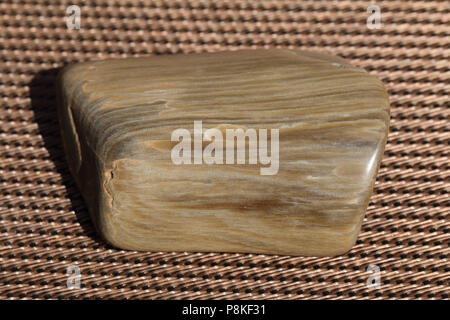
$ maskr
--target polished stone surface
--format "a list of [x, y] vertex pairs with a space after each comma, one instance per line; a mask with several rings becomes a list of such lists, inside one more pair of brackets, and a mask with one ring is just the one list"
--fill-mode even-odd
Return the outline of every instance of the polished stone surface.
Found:
[[[381, 82], [363, 70], [350, 66], [343, 60], [325, 55], [288, 50], [270, 49], [98, 61], [78, 64], [64, 69], [58, 81], [60, 97], [59, 114], [66, 153], [69, 165], [100, 234], [115, 247], [136, 250], [167, 251], [205, 251], [327, 256], [341, 254], [349, 250], [356, 240], [368, 203], [386, 141], [389, 121], [389, 104], [387, 94]], [[270, 129], [279, 129], [279, 169], [275, 175], [260, 175], [260, 164], [205, 164], [175, 165], [171, 160], [171, 133], [177, 128], [185, 128], [193, 132], [193, 122], [201, 120], [204, 130], [211, 128]]]

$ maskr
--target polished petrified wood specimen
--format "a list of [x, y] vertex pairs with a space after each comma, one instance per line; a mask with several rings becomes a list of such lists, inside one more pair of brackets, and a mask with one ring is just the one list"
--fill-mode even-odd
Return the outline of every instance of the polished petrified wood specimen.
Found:
[[[58, 82], [60, 99], [59, 114], [67, 158], [72, 173], [85, 200], [95, 225], [101, 235], [114, 246], [131, 250], [240, 252], [324, 256], [341, 254], [350, 249], [357, 238], [373, 186], [388, 132], [389, 106], [387, 94], [381, 82], [361, 69], [352, 67], [343, 60], [325, 55], [288, 50], [248, 50], [240, 51], [98, 61], [72, 65], [62, 70]], [[239, 150], [225, 138], [227, 131], [254, 132], [244, 138], [244, 161], [227, 161], [225, 154]], [[193, 138], [183, 146], [193, 147], [192, 151], [179, 147], [186, 137], [183, 133]], [[266, 142], [266, 161], [261, 157], [263, 149], [261, 142]], [[213, 152], [207, 145], [217, 143]], [[174, 134], [178, 128], [183, 130], [180, 135]], [[214, 161], [207, 161], [207, 151]]]

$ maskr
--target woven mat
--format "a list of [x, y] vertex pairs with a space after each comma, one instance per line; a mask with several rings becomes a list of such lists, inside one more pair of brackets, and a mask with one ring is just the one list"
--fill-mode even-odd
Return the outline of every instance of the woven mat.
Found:
[[[231, 2], [169, 1], [71, 1], [30, 0], [26, 1], [3, 1], [0, 5], [0, 180], [0, 298], [29, 299], [345, 299], [448, 299], [450, 274], [448, 261], [449, 245], [449, 102], [450, 6], [448, 1], [377, 1], [381, 11], [380, 29], [367, 28], [369, 1], [235, 1]], [[62, 149], [56, 117], [54, 85], [57, 68], [72, 62], [103, 58], [198, 52], [257, 47], [282, 47], [327, 51], [345, 58], [380, 78], [389, 90], [392, 112], [389, 140], [373, 194], [358, 242], [348, 254], [332, 258], [318, 258], [241, 254], [152, 252], [142, 253], [117, 250], [102, 242], [94, 231], [84, 203], [68, 171]], [[69, 30], [66, 25], [66, 7], [77, 3], [81, 10], [81, 30]], [[81, 271], [81, 288], [67, 288], [67, 270], [72, 264]], [[380, 287], [367, 286], [367, 280], [377, 271], [366, 270], [370, 264], [380, 268]]]

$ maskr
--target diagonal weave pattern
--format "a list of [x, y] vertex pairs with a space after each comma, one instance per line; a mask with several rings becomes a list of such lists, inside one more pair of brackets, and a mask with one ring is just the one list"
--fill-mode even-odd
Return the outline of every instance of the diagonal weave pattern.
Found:
[[[450, 6], [449, 1], [378, 1], [382, 16], [381, 29], [366, 28], [367, 8], [373, 1], [205, 1], [111, 1], [30, 1], [1, 1], [0, 13], [0, 299], [101, 299], [122, 298], [135, 299], [372, 299], [383, 298], [406, 299], [448, 299], [450, 274], [448, 261], [449, 245], [449, 102]], [[100, 240], [94, 231], [84, 204], [67, 168], [60, 140], [53, 86], [58, 67], [73, 62], [104, 58], [210, 51], [258, 47], [282, 47], [327, 51], [345, 58], [355, 65], [364, 68], [384, 82], [390, 94], [392, 118], [389, 139], [375, 188], [358, 242], [348, 254], [332, 258], [311, 258], [241, 254], [152, 252], [148, 253], [127, 252], [112, 248]], [[72, 3], [81, 7], [81, 30], [68, 30], [65, 23], [66, 9]], [[68, 289], [66, 269], [73, 264], [81, 268], [81, 289]], [[366, 282], [370, 274], [366, 270], [372, 263], [381, 268], [381, 288], [367, 289]]]

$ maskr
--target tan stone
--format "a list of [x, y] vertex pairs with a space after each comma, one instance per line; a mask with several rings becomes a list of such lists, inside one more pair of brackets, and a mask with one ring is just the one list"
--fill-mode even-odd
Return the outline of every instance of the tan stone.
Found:
[[[340, 59], [319, 54], [270, 49], [98, 61], [78, 64], [64, 68], [58, 81], [60, 97], [59, 114], [66, 153], [71, 171], [85, 200], [97, 229], [106, 240], [116, 247], [133, 250], [243, 252], [276, 254], [325, 256], [341, 254], [349, 250], [357, 238], [373, 186], [387, 137], [389, 120], [389, 104], [386, 92], [381, 82], [361, 69], [352, 67]], [[279, 170], [275, 175], [260, 175], [261, 164], [174, 164], [171, 160], [171, 132], [182, 127], [193, 132], [193, 123], [202, 120], [204, 130], [211, 128], [279, 129]]]

